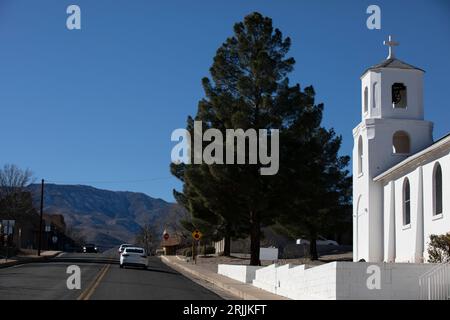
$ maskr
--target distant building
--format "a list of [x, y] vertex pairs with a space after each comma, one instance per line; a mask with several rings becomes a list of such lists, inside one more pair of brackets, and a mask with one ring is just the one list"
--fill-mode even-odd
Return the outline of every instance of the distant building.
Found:
[[183, 236], [175, 232], [171, 233], [165, 230], [163, 233], [163, 238], [160, 245], [163, 249], [164, 253], [164, 255], [175, 255], [177, 250], [183, 245]]
[[[32, 195], [28, 192], [19, 192], [0, 199], [0, 246], [4, 246], [7, 241], [9, 247], [14, 247], [18, 249], [38, 249], [39, 237], [40, 218], [39, 214], [34, 208], [32, 204]], [[63, 215], [57, 214], [52, 215], [44, 214], [43, 219], [41, 242], [41, 249], [46, 250], [64, 250], [66, 244], [74, 242], [66, 237], [65, 233], [66, 231], [66, 226]]]
[[[0, 201], [0, 246], [4, 246], [6, 240], [9, 246], [20, 248], [35, 249], [37, 246], [39, 223], [39, 216], [37, 212], [33, 207], [31, 194], [28, 192], [19, 192], [5, 196]], [[12, 203], [16, 203], [13, 206]]]
[[73, 242], [72, 240], [67, 237], [65, 233], [67, 227], [64, 218], [63, 214], [43, 214], [43, 244], [42, 249], [47, 250], [64, 250], [66, 245]]

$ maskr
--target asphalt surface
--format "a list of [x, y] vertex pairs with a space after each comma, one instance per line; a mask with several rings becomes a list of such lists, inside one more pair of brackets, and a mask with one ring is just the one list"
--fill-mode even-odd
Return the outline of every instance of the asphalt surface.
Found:
[[[118, 263], [118, 255], [112, 252], [99, 254], [65, 253], [47, 262], [32, 263], [0, 269], [0, 300], [122, 300], [213, 300], [222, 299], [218, 295], [185, 277], [164, 264], [156, 257], [149, 257], [149, 266], [147, 270], [132, 268], [120, 269]], [[66, 269], [71, 265], [76, 265], [80, 267], [81, 273], [81, 290], [69, 290], [66, 283], [69, 276]]]

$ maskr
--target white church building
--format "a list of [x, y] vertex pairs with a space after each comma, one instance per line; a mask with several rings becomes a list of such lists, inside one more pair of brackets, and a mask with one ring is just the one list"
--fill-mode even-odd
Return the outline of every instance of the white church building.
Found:
[[[427, 248], [430, 235], [450, 232], [450, 134], [438, 140], [433, 141], [433, 123], [424, 119], [423, 86], [424, 70], [403, 62], [394, 56], [393, 47], [398, 44], [390, 39], [384, 43], [389, 46], [389, 55], [386, 60], [367, 69], [361, 77], [361, 121], [353, 130], [354, 143], [353, 156], [353, 260], [372, 262], [405, 262], [418, 263], [427, 261]], [[433, 108], [444, 108], [440, 105]]]

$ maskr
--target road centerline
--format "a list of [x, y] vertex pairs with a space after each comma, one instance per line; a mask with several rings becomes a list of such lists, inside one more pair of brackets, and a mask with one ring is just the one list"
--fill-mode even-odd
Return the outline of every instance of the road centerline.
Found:
[[96, 277], [90, 284], [80, 295], [77, 299], [78, 300], [89, 300], [92, 295], [108, 271], [111, 265], [112, 264], [105, 264], [99, 272]]

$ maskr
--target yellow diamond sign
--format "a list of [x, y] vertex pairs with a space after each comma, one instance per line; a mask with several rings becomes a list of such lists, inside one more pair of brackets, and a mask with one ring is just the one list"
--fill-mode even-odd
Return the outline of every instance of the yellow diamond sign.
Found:
[[198, 240], [200, 240], [202, 236], [202, 234], [199, 230], [195, 230], [192, 234], [193, 239]]

